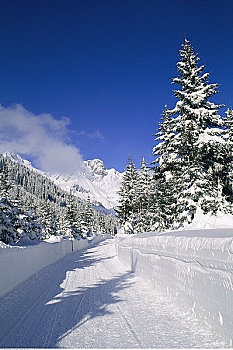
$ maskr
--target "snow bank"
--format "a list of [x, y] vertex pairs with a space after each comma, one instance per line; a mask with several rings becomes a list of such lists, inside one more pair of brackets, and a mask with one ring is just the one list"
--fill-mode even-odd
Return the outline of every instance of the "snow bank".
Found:
[[109, 234], [104, 234], [102, 235], [97, 235], [97, 236], [85, 239], [77, 240], [73, 240], [72, 243], [72, 251], [74, 251], [82, 249], [89, 247], [106, 239], [112, 238], [113, 237]]
[[[67, 254], [80, 249], [86, 248], [103, 240], [110, 237], [107, 234], [105, 235], [98, 235], [90, 239], [73, 240], [63, 239], [59, 237], [52, 237], [46, 242], [40, 242], [39, 244], [29, 245], [27, 241], [21, 242], [19, 246], [10, 246], [0, 242], [0, 296], [6, 293], [28, 278], [35, 273], [58, 260]], [[21, 245], [24, 243], [24, 246]]]
[[181, 305], [194, 313], [206, 321], [223, 334], [233, 341], [233, 314], [232, 310], [233, 300], [233, 228], [231, 229], [217, 229], [199, 230], [173, 231], [160, 234], [151, 232], [118, 239], [118, 255], [120, 260], [138, 274], [153, 281], [153, 283]]
[[193, 230], [198, 229], [196, 230], [209, 229], [213, 229], [218, 228], [216, 229], [229, 228], [233, 228], [233, 215], [229, 214], [221, 213], [223, 212], [218, 211], [216, 215], [211, 215], [211, 213], [204, 214], [202, 210], [198, 208], [195, 214], [195, 216], [193, 220], [190, 224], [188, 224], [183, 228], [181, 230], [185, 229], [186, 230]]

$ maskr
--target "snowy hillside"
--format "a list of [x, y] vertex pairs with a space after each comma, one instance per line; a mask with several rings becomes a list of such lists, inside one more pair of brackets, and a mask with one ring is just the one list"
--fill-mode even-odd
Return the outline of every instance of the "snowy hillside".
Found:
[[68, 192], [71, 190], [74, 195], [82, 199], [87, 200], [88, 196], [89, 196], [92, 203], [97, 206], [101, 205], [108, 209], [116, 207], [118, 203], [118, 193], [121, 183], [123, 174], [113, 169], [106, 169], [102, 160], [97, 159], [84, 161], [83, 168], [73, 175], [72, 176], [68, 175], [47, 173], [37, 169], [27, 160], [22, 159], [18, 154], [13, 154], [8, 152], [4, 153], [13, 160], [48, 178], [64, 190]]

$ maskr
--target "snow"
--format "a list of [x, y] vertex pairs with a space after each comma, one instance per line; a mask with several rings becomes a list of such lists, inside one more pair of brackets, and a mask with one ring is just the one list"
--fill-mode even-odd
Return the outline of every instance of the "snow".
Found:
[[221, 129], [217, 128], [208, 128], [201, 133], [197, 142], [200, 146], [201, 147], [203, 143], [213, 142], [225, 144], [225, 140], [217, 135], [223, 131]]
[[161, 291], [169, 296], [183, 307], [209, 323], [218, 331], [233, 340], [232, 328], [233, 322], [233, 315], [232, 311], [233, 299], [233, 228], [218, 229], [192, 230], [190, 228], [187, 230], [166, 232], [161, 234], [152, 232], [138, 235], [131, 235], [127, 238], [120, 237], [118, 240], [118, 254], [120, 261], [130, 268], [137, 274], [150, 280], [160, 287]]
[[59, 236], [51, 235], [50, 237], [45, 240], [44, 241], [44, 242], [51, 243], [55, 243], [63, 241], [64, 237], [63, 239], [63, 236]]
[[63, 257], [67, 254], [80, 249], [86, 248], [109, 237], [106, 233], [105, 235], [98, 235], [89, 239], [73, 240], [63, 239], [60, 237], [52, 236], [46, 241], [40, 242], [31, 240], [25, 237], [19, 241], [19, 244], [15, 245], [7, 245], [0, 241], [0, 267], [1, 265], [0, 274], [0, 296], [8, 292], [37, 272], [48, 265], [53, 263]]
[[195, 347], [206, 348], [221, 348], [230, 346], [228, 342], [213, 331], [210, 326], [195, 318], [188, 312], [181, 308], [168, 297], [160, 292], [155, 285], [134, 275], [126, 266], [120, 263], [115, 253], [115, 243], [112, 238], [90, 248], [69, 254], [51, 265], [46, 267], [0, 299], [0, 348], [23, 348], [191, 348]]
[[228, 228], [232, 228], [232, 237], [233, 235], [233, 215], [229, 214], [222, 213], [221, 211], [218, 211], [216, 215], [211, 215], [211, 213], [204, 214], [202, 210], [198, 207], [193, 220], [193, 221], [182, 228], [181, 230], [187, 230], [191, 229], [191, 230], [195, 229], [199, 230], [200, 229], [212, 229], [219, 228], [217, 229]]

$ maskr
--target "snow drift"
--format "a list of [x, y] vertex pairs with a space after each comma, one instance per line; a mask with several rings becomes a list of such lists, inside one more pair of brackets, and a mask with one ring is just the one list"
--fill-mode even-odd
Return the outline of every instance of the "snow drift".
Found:
[[26, 244], [22, 246], [9, 246], [0, 241], [0, 267], [1, 265], [0, 274], [0, 297], [43, 268], [53, 263], [63, 257], [67, 254], [77, 250], [84, 249], [109, 237], [106, 233], [105, 235], [98, 235], [90, 239], [70, 240], [51, 237], [47, 242], [41, 242], [37, 244], [26, 246], [27, 242], [22, 242]]
[[221, 229], [174, 231], [159, 234], [151, 232], [138, 235], [133, 235], [128, 238], [124, 236], [119, 236], [118, 241], [118, 255], [120, 260], [138, 274], [153, 281], [153, 283], [178, 303], [206, 321], [223, 334], [233, 341], [233, 315], [232, 311], [233, 299], [233, 229]]

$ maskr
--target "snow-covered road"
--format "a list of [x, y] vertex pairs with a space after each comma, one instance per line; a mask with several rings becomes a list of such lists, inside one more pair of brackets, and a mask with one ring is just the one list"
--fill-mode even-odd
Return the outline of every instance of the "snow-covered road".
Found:
[[115, 240], [108, 240], [88, 249], [70, 254], [42, 270], [20, 285], [11, 292], [0, 298], [0, 348], [25, 348], [55, 348], [158, 348], [227, 347], [228, 343], [212, 332], [209, 326], [194, 318], [170, 301], [168, 297], [160, 294], [156, 287], [149, 282], [137, 277], [120, 263], [115, 254]]

